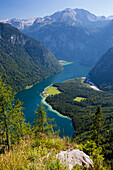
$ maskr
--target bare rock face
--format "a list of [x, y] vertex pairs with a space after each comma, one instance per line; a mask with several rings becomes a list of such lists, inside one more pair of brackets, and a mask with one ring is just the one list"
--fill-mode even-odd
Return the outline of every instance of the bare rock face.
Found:
[[92, 168], [93, 166], [93, 162], [88, 155], [87, 155], [82, 151], [81, 151], [78, 149], [73, 149], [75, 150], [61, 151], [56, 156], [56, 158], [60, 159], [61, 164], [62, 163], [66, 163], [66, 165], [69, 165], [69, 169], [71, 170], [76, 164], [80, 166], [82, 166], [82, 165], [86, 167], [87, 168]]

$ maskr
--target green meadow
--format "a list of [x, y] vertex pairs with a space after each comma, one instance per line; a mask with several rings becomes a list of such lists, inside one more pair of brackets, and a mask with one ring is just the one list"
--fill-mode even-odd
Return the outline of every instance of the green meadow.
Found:
[[61, 93], [57, 88], [58, 87], [51, 86], [47, 88], [46, 89], [46, 93], [49, 95], [55, 95]]
[[81, 102], [82, 101], [86, 99], [87, 98], [79, 97], [75, 97], [77, 98], [73, 99], [73, 101]]

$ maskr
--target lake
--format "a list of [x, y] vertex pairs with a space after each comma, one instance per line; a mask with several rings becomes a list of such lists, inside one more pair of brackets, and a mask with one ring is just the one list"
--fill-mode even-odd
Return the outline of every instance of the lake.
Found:
[[[38, 103], [39, 105], [42, 100], [43, 102], [43, 99], [40, 94], [41, 93], [42, 93], [47, 86], [49, 86], [54, 83], [58, 83], [71, 79], [79, 77], [85, 77], [88, 73], [90, 68], [85, 66], [80, 65], [77, 63], [70, 63], [72, 64], [64, 65], [64, 70], [61, 72], [57, 74], [55, 74], [43, 80], [32, 87], [33, 88], [23, 90], [17, 93], [16, 98], [16, 99], [19, 98], [22, 103], [23, 101], [23, 107], [25, 108], [24, 112], [27, 123], [28, 122], [32, 123], [35, 117], [34, 112], [37, 106]], [[55, 121], [57, 125], [57, 129], [60, 129], [60, 135], [61, 137], [66, 136], [72, 137], [73, 133], [74, 133], [74, 129], [72, 125], [72, 121], [69, 118], [62, 116], [57, 112], [52, 110], [49, 106], [45, 104], [45, 107], [48, 108], [47, 115], [50, 118], [55, 118]]]

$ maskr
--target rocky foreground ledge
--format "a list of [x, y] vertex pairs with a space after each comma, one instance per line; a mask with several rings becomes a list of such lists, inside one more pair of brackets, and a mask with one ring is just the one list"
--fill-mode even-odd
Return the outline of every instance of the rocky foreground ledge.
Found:
[[[83, 166], [89, 169], [92, 169], [93, 167], [93, 162], [88, 155], [87, 155], [82, 151], [81, 151], [78, 149], [70, 149], [67, 151], [60, 151], [60, 153], [56, 154], [56, 158], [60, 159], [60, 162], [64, 164], [68, 165], [70, 170], [76, 165]], [[46, 156], [49, 157], [50, 153]]]

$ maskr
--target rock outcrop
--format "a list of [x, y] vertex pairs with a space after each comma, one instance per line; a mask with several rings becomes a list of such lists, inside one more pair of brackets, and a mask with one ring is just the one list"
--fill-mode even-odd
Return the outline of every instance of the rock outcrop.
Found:
[[[60, 159], [60, 162], [66, 165], [67, 167], [68, 165], [70, 170], [76, 165], [83, 166], [89, 169], [91, 169], [93, 166], [93, 162], [88, 155], [84, 153], [85, 152], [78, 150], [80, 149], [70, 149], [66, 151], [60, 151], [60, 153], [56, 154], [56, 158]], [[52, 154], [50, 153], [46, 156], [48, 157]]]
[[61, 164], [62, 163], [65, 163], [69, 165], [69, 169], [71, 170], [76, 164], [81, 166], [85, 166], [85, 167], [89, 168], [93, 167], [93, 162], [88, 155], [87, 155], [82, 151], [81, 151], [78, 149], [73, 149], [75, 150], [61, 151], [56, 156], [56, 158], [60, 159]]

